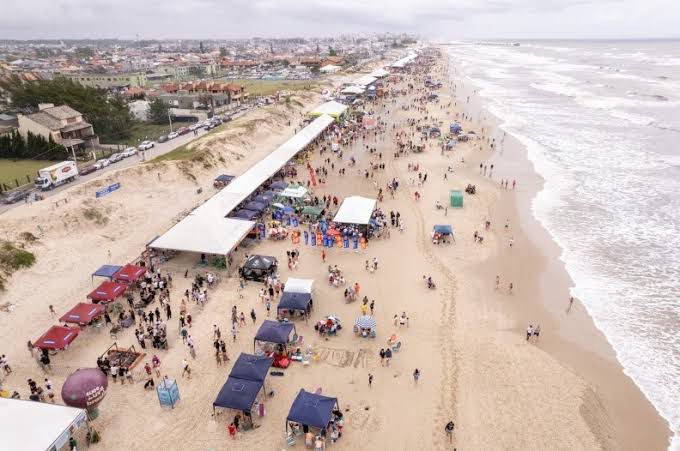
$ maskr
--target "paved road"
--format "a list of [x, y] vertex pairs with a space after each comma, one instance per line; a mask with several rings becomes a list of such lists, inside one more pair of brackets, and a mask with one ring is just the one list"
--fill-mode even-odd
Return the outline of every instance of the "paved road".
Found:
[[[196, 136], [193, 131], [164, 143], [156, 143], [153, 148], [143, 152], [138, 152], [137, 155], [123, 159], [104, 168], [83, 176], [79, 176], [74, 182], [58, 187], [53, 190], [39, 193], [47, 200], [50, 197], [55, 195], [66, 189], [101, 176], [106, 173], [111, 171], [129, 167], [139, 164], [165, 154], [204, 135], [208, 132], [203, 129], [199, 129]], [[10, 205], [0, 204], [0, 214], [12, 209], [26, 204], [22, 201]], [[243, 114], [243, 112], [233, 116], [234, 119]]]

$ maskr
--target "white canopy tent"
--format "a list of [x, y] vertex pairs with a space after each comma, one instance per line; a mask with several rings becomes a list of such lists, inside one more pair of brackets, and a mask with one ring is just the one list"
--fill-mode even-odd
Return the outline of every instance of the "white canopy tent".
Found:
[[53, 404], [36, 402], [27, 400], [19, 400], [0, 397], [0, 412], [2, 412], [2, 420], [0, 424], [0, 448], [7, 450], [42, 451], [48, 450], [53, 448], [60, 449], [68, 443], [71, 426], [80, 427], [87, 419], [85, 410], [76, 408]]
[[298, 186], [290, 186], [277, 195], [277, 196], [292, 198], [300, 199], [305, 197], [308, 193], [308, 189], [305, 187], [300, 185]]
[[373, 212], [377, 203], [376, 199], [367, 198], [359, 196], [351, 196], [346, 198], [345, 198], [334, 218], [333, 221], [338, 223], [357, 224], [365, 225], [369, 223]]
[[370, 76], [377, 78], [382, 78], [389, 75], [389, 71], [386, 70], [382, 68], [379, 68], [370, 73]]
[[307, 293], [311, 294], [313, 290], [314, 279], [306, 279], [288, 278], [284, 286], [284, 292], [295, 293]]
[[373, 83], [377, 80], [377, 78], [370, 75], [365, 75], [361, 77], [360, 77], [353, 82], [355, 85], [364, 87], [369, 85]]
[[350, 94], [357, 95], [362, 94], [365, 92], [365, 88], [361, 86], [356, 86], [352, 85], [345, 88], [341, 90], [342, 95], [343, 94]]
[[336, 101], [328, 101], [308, 113], [311, 116], [316, 116], [327, 115], [331, 116], [335, 118], [339, 117], [344, 114], [348, 107], [345, 105]]
[[243, 240], [248, 233], [253, 229], [255, 222], [237, 219], [202, 214], [196, 215], [191, 214], [177, 224], [150, 244], [150, 247], [161, 249], [169, 249], [190, 252], [226, 255]]

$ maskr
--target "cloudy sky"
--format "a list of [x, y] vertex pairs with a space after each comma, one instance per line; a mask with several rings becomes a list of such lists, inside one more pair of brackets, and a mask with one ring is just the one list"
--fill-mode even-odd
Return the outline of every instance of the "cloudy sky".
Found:
[[315, 36], [332, 35], [348, 32], [385, 31], [418, 33], [426, 37], [454, 39], [514, 38], [625, 38], [680, 37], [680, 0], [182, 0], [1, 0], [0, 38], [18, 39], [63, 38], [135, 38], [138, 34], [141, 39], [165, 38], [204, 39], [215, 38]]

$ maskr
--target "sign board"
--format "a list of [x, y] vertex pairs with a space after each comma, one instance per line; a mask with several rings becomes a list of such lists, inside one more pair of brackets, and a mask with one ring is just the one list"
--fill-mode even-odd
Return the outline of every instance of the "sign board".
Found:
[[99, 198], [104, 196], [112, 192], [117, 190], [121, 187], [121, 183], [116, 183], [111, 185], [96, 192], [96, 198]]

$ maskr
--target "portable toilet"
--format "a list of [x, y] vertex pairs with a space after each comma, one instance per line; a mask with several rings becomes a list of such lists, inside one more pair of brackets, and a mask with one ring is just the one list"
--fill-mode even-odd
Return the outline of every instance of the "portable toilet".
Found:
[[451, 190], [450, 193], [450, 205], [451, 207], [462, 208], [463, 206], [463, 195], [462, 191], [458, 190]]

